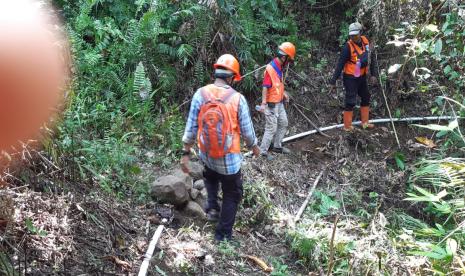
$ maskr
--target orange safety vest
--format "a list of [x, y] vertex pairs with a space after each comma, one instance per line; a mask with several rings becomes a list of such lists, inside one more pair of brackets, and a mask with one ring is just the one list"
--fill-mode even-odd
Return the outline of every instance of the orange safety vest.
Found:
[[210, 157], [215, 158], [221, 158], [230, 153], [240, 153], [240, 129], [238, 119], [238, 111], [240, 99], [240, 94], [232, 88], [219, 87], [213, 84], [200, 88], [203, 101], [198, 117], [198, 122], [199, 128], [197, 134], [197, 140], [199, 149]]
[[272, 86], [267, 90], [266, 101], [270, 103], [278, 103], [282, 101], [284, 96], [284, 85], [282, 79], [281, 79], [276, 71], [271, 64], [267, 64], [265, 74], [268, 73], [271, 79]]
[[[345, 64], [344, 69], [344, 74], [355, 76], [356, 67], [356, 63], [360, 58], [367, 50], [366, 49], [367, 45], [369, 48], [369, 43], [368, 39], [364, 36], [361, 36], [362, 43], [362, 47], [361, 48], [355, 43], [351, 40], [347, 42], [349, 46], [351, 55], [350, 60]], [[367, 66], [360, 68], [360, 76], [363, 76], [367, 74], [368, 70], [368, 66]]]

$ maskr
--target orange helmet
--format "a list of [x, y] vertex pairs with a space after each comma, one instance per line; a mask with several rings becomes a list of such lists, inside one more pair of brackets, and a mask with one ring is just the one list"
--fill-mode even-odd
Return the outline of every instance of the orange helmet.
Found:
[[279, 46], [279, 50], [286, 54], [287, 55], [293, 60], [294, 60], [296, 51], [295, 47], [292, 43], [288, 42], [284, 42]]
[[234, 73], [234, 80], [237, 81], [241, 81], [240, 66], [238, 61], [233, 55], [229, 54], [225, 54], [221, 56], [220, 56], [217, 61], [213, 66], [215, 69], [222, 68], [228, 69]]

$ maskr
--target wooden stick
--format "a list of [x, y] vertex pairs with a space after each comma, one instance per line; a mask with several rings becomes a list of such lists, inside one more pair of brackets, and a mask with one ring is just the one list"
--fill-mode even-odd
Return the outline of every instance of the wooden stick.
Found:
[[[393, 119], [391, 112], [384, 89], [383, 83], [382, 82], [380, 78], [378, 81], [380, 85], [380, 88], [382, 92], [386, 106], [391, 123], [395, 136], [396, 141], [399, 149], [401, 149], [401, 145]], [[376, 48], [375, 51], [375, 53], [376, 61], [378, 61]], [[377, 63], [378, 75], [379, 73], [379, 66]]]
[[307, 206], [314, 191], [325, 170], [327, 169], [325, 167], [320, 173], [314, 182], [304, 202], [301, 206], [295, 217], [294, 221], [294, 225], [299, 220]]
[[317, 125], [310, 120], [305, 114], [302, 110], [300, 110], [296, 104], [292, 103], [293, 107], [304, 117], [307, 121], [308, 122], [316, 129], [318, 133], [328, 138], [332, 138], [330, 136], [322, 132]]
[[139, 271], [138, 276], [145, 276], [147, 272], [149, 265], [151, 259], [158, 240], [160, 237], [164, 228], [164, 225], [159, 225], [153, 236], [146, 253], [145, 255]]
[[334, 264], [333, 259], [334, 261], [334, 241], [336, 233], [337, 225], [339, 218], [339, 214], [337, 214], [335, 219], [332, 234], [330, 244], [330, 256], [328, 268], [328, 272], [327, 274], [328, 276], [331, 275]]

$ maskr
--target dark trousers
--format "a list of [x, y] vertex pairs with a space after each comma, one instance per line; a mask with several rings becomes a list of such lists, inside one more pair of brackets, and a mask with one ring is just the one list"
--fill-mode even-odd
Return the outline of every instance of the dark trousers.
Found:
[[232, 229], [234, 224], [239, 202], [241, 200], [243, 192], [241, 171], [238, 172], [232, 175], [226, 175], [220, 174], [206, 167], [205, 168], [204, 172], [205, 184], [208, 194], [206, 210], [207, 212], [213, 208], [220, 212], [220, 207], [218, 203], [218, 197], [219, 185], [220, 181], [223, 194], [223, 200], [221, 208], [220, 218], [215, 233], [215, 240], [231, 239], [232, 233]]
[[358, 78], [347, 76], [343, 76], [343, 84], [345, 88], [345, 111], [352, 111], [356, 103], [357, 99], [357, 95], [361, 97], [361, 106], [369, 106], [370, 102], [370, 94], [368, 88], [366, 75]]

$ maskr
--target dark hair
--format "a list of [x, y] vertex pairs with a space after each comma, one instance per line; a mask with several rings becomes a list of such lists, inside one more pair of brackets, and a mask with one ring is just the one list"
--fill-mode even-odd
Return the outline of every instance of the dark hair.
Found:
[[223, 79], [224, 80], [226, 79], [234, 76], [234, 74], [220, 73], [214, 73], [214, 77], [217, 78]]
[[279, 50], [277, 56], [279, 58], [283, 57], [287, 57], [289, 55], [286, 54], [282, 54]]
[[[215, 78], [219, 78], [224, 80], [226, 79], [234, 76], [234, 73], [230, 72], [232, 73], [224, 73], [226, 72], [217, 73], [215, 69], [214, 78], [215, 76]], [[229, 69], [219, 66], [217, 69], [216, 67], [216, 69], [229, 70]]]

